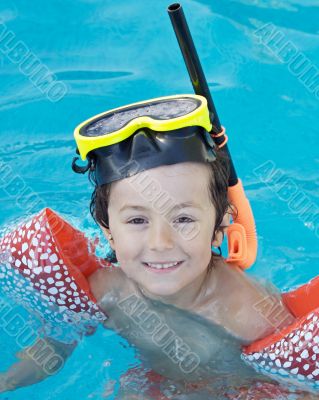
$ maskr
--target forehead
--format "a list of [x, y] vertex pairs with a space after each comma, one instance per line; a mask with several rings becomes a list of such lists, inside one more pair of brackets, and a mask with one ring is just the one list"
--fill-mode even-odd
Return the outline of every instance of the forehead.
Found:
[[203, 206], [210, 205], [209, 191], [210, 169], [208, 164], [188, 162], [162, 166], [144, 171], [129, 178], [118, 181], [112, 184], [110, 196], [110, 206], [120, 208], [127, 203], [134, 203], [138, 205], [146, 205], [158, 198], [166, 196], [172, 199], [175, 203], [190, 202], [199, 203]]

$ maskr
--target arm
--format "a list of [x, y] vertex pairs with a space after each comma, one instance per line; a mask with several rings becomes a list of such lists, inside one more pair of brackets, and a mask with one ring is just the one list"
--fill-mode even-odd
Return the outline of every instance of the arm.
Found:
[[38, 339], [33, 345], [26, 348], [17, 354], [17, 358], [21, 359], [8, 370], [0, 375], [0, 393], [12, 390], [37, 383], [56, 373], [62, 369], [66, 360], [71, 354], [77, 343], [68, 344], [62, 343], [50, 338], [43, 339]]

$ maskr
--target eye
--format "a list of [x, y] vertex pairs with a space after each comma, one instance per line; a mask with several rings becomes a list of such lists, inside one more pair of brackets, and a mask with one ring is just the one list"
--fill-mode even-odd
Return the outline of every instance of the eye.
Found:
[[135, 218], [134, 218], [128, 221], [127, 223], [130, 224], [142, 224], [147, 223], [147, 220], [143, 218], [137, 218], [139, 217]]
[[176, 223], [189, 223], [194, 222], [194, 219], [190, 218], [191, 217], [182, 216], [180, 217], [179, 217], [173, 222]]

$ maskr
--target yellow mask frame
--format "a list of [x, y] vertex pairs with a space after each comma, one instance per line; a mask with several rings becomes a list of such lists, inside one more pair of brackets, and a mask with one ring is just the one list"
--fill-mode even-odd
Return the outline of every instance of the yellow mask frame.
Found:
[[[154, 98], [154, 99], [130, 104], [123, 107], [116, 108], [99, 114], [83, 122], [75, 128], [74, 134], [81, 160], [85, 160], [89, 152], [102, 147], [109, 146], [123, 141], [135, 133], [138, 129], [147, 128], [157, 132], [173, 131], [184, 127], [197, 126], [203, 127], [209, 133], [212, 128], [206, 98], [200, 95], [186, 94]], [[170, 111], [171, 115], [164, 119], [160, 114], [163, 108]], [[112, 130], [112, 126], [114, 118], [119, 125], [119, 129]], [[176, 117], [174, 117], [174, 105], [176, 110]], [[189, 109], [191, 104], [193, 104], [193, 109]], [[184, 103], [184, 113], [182, 107]], [[155, 113], [159, 115], [151, 115]]]

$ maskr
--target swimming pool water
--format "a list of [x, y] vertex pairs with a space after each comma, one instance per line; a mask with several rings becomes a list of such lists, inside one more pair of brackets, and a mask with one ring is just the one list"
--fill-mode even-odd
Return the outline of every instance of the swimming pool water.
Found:
[[[99, 232], [90, 218], [88, 207], [91, 189], [86, 178], [74, 174], [70, 167], [74, 152], [73, 129], [81, 121], [104, 110], [149, 98], [182, 93], [192, 93], [192, 88], [166, 11], [169, 1], [128, 0], [117, 2], [106, 0], [33, 1], [3, 0], [0, 7], [1, 117], [0, 140], [0, 226], [2, 230], [46, 206], [51, 207], [93, 236]], [[259, 252], [257, 262], [248, 273], [271, 281], [283, 291], [305, 282], [318, 274], [319, 209], [318, 136], [316, 130], [319, 107], [319, 42], [318, 29], [319, 5], [317, 0], [238, 0], [194, 1], [186, 0], [182, 2], [222, 123], [227, 127], [230, 148], [238, 172], [243, 181], [255, 215], [259, 238]], [[107, 379], [118, 380], [121, 373], [138, 362], [132, 348], [117, 335], [99, 329], [95, 335], [84, 340], [61, 373], [35, 387], [23, 389], [2, 397], [11, 399], [32, 398], [63, 399], [83, 398], [100, 399]], [[60, 85], [49, 91], [28, 77], [27, 70], [10, 51], [19, 42], [52, 76], [52, 82]], [[13, 362], [13, 350], [18, 350], [15, 338], [0, 330], [0, 340], [3, 368]], [[279, 51], [289, 45], [300, 66]], [[267, 31], [276, 32], [278, 42], [268, 43]], [[11, 44], [1, 39], [10, 32]], [[276, 172], [275, 178], [267, 179], [269, 170]], [[257, 29], [268, 24], [263, 36]]]

